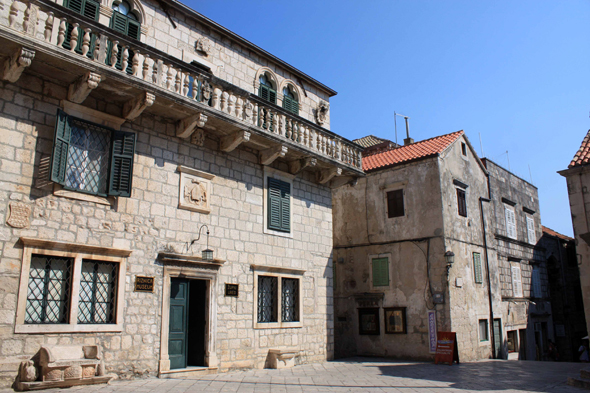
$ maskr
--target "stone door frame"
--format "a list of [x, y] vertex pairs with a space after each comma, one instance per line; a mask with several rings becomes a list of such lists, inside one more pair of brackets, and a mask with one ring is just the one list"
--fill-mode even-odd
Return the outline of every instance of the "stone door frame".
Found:
[[[207, 319], [205, 329], [205, 365], [209, 368], [218, 368], [218, 361], [216, 350], [217, 310], [216, 292], [217, 284], [217, 269], [194, 267], [187, 267], [165, 266], [163, 279], [162, 304], [161, 338], [159, 368], [159, 374], [173, 372], [177, 370], [170, 370], [170, 363], [168, 351], [169, 329], [170, 296], [171, 278], [182, 278], [192, 280], [201, 280], [205, 281], [207, 286], [205, 304]], [[183, 371], [188, 369], [178, 369], [179, 372]]]

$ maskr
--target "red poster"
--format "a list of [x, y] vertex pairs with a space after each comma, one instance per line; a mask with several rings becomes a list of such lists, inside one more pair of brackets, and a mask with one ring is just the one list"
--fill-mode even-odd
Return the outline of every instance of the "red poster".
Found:
[[459, 359], [455, 332], [437, 332], [437, 342], [435, 360], [435, 364], [442, 363], [447, 363], [451, 366], [455, 360], [459, 364]]

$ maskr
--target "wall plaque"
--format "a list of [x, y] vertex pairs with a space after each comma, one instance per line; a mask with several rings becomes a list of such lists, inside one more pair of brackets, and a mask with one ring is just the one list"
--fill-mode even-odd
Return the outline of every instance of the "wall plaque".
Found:
[[153, 293], [154, 289], [154, 277], [136, 276], [135, 281], [135, 286], [134, 291], [137, 292], [148, 292]]
[[179, 165], [178, 170], [180, 173], [180, 180], [179, 201], [178, 208], [204, 213], [210, 213], [210, 199], [212, 188], [211, 180], [216, 176], [195, 169]]
[[6, 221], [7, 224], [15, 228], [25, 228], [29, 227], [30, 223], [31, 206], [21, 202], [9, 202], [9, 215]]
[[225, 296], [228, 297], [238, 297], [239, 293], [239, 284], [232, 284], [226, 283], [225, 286]]

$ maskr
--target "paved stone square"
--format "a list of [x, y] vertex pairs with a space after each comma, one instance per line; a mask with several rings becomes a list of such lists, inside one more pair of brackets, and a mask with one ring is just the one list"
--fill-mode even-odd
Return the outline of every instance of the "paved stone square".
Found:
[[[578, 363], [572, 363], [509, 361], [483, 361], [450, 366], [429, 363], [394, 361], [388, 359], [356, 357], [337, 361], [304, 365], [282, 370], [257, 370], [241, 371], [181, 379], [157, 379], [117, 380], [108, 385], [82, 386], [65, 389], [51, 389], [50, 392], [93, 392], [106, 393], [131, 392], [135, 393], [162, 392], [178, 393], [189, 392], [243, 392], [247, 393], [272, 392], [396, 392], [404, 393], [423, 392], [552, 392], [560, 393], [573, 392], [581, 393], [583, 390], [565, 385], [567, 377], [576, 375], [583, 366]], [[6, 393], [10, 390], [0, 390], [0, 393]]]

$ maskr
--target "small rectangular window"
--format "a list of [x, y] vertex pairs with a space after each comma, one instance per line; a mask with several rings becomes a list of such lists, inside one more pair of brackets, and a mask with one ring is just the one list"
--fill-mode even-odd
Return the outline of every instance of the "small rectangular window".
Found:
[[266, 322], [277, 322], [277, 304], [278, 278], [270, 276], [258, 276], [258, 317], [257, 319], [259, 323]]
[[118, 264], [109, 262], [87, 260], [83, 260], [82, 265], [82, 272], [80, 281], [80, 285], [78, 317], [78, 323], [83, 324], [104, 324], [115, 323], [115, 305], [118, 271], [117, 273]]
[[388, 218], [404, 216], [404, 202], [403, 189], [396, 190], [387, 192], [387, 202]]
[[55, 257], [42, 255], [32, 255], [30, 264], [28, 288], [25, 323], [30, 324], [61, 324], [68, 323], [73, 260], [72, 258]]
[[299, 279], [286, 278], [282, 278], [282, 322], [299, 322]]
[[461, 145], [461, 151], [463, 156], [466, 156], [467, 155], [466, 148], [466, 144], [462, 142]]
[[460, 216], [467, 217], [466, 196], [465, 190], [458, 188], [457, 189], [457, 197], [458, 213]]
[[540, 274], [539, 267], [535, 266], [533, 266], [532, 275], [532, 279], [531, 277], [532, 282], [531, 287], [532, 297], [539, 298], [543, 297], [542, 296], [542, 292]]
[[515, 216], [515, 212], [513, 207], [506, 205], [505, 206], [505, 212], [506, 230], [507, 236], [513, 239], [517, 239], [516, 221]]
[[534, 218], [527, 215], [526, 219], [527, 223], [527, 227], [528, 241], [531, 244], [536, 244], [536, 238], [535, 225]]
[[484, 342], [489, 341], [488, 323], [488, 319], [480, 319], [479, 322], [479, 338], [480, 342]]
[[473, 255], [474, 275], [475, 283], [477, 283], [481, 284], [483, 281], [482, 267], [481, 260], [481, 254], [479, 253], [475, 253], [474, 251]]
[[384, 286], [389, 286], [389, 269], [388, 258], [373, 258], [372, 261], [372, 271], [373, 287]]
[[358, 308], [359, 320], [359, 335], [379, 335], [380, 333], [379, 308]]
[[515, 265], [511, 266], [512, 281], [513, 291], [513, 296], [516, 297], [522, 297], [523, 295], [522, 284], [521, 271], [520, 266], [516, 266]]

